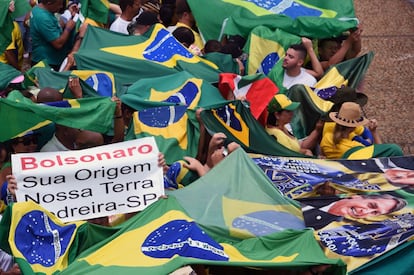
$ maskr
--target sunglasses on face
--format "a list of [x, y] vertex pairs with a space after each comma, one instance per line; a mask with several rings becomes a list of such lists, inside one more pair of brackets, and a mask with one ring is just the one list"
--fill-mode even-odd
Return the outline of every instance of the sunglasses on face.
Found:
[[21, 143], [26, 146], [33, 144], [37, 144], [38, 142], [36, 137], [27, 137], [29, 138], [24, 138], [17, 140], [17, 143]]

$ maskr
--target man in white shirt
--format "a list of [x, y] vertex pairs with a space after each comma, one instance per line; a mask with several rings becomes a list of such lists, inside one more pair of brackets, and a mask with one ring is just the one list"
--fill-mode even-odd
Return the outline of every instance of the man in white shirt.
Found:
[[128, 35], [129, 34], [127, 28], [130, 23], [135, 19], [140, 12], [141, 10], [141, 1], [139, 0], [120, 0], [119, 5], [122, 11], [121, 15], [111, 24], [110, 29], [112, 31], [126, 34]]
[[[296, 84], [302, 84], [310, 86], [314, 86], [317, 82], [316, 78], [320, 78], [323, 74], [323, 70], [321, 65], [313, 49], [311, 40], [307, 38], [302, 38], [302, 44], [291, 45], [287, 51], [283, 61], [282, 67], [284, 68], [284, 75], [283, 86], [288, 89]], [[308, 53], [312, 64], [312, 70], [303, 68], [303, 64]]]

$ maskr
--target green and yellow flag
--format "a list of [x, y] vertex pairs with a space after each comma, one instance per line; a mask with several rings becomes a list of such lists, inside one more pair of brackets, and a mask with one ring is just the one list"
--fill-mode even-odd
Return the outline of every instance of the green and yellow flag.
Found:
[[211, 134], [219, 132], [222, 132], [226, 134], [228, 141], [233, 141], [239, 143], [248, 153], [255, 153], [281, 156], [304, 157], [304, 155], [286, 148], [277, 142], [276, 139], [268, 134], [260, 123], [254, 118], [249, 109], [240, 101], [214, 105], [207, 108], [200, 114], [207, 130]]
[[199, 30], [206, 41], [212, 39], [221, 40], [223, 34], [228, 35], [240, 35], [246, 38], [253, 29], [258, 26], [265, 26], [273, 30], [279, 28], [293, 34], [315, 38], [325, 38], [339, 35], [343, 32], [355, 27], [358, 23], [354, 11], [353, 0], [334, 1], [314, 0], [254, 0], [250, 1], [240, 0], [212, 0], [208, 1], [192, 0], [188, 0], [189, 5], [196, 20]]
[[129, 85], [141, 79], [169, 75], [185, 70], [190, 72], [196, 77], [201, 78], [209, 82], [217, 82], [219, 71], [217, 66], [194, 55], [173, 37], [171, 33], [160, 24], [156, 24], [149, 32], [149, 36], [128, 36], [89, 26], [80, 49], [75, 55], [78, 69], [85, 70], [96, 70], [107, 71], [113, 73], [117, 82], [121, 85]]
[[80, 0], [80, 13], [83, 18], [89, 18], [99, 23], [106, 24], [108, 20], [109, 10], [109, 1], [107, 0]]
[[244, 48], [244, 50], [249, 56], [246, 65], [246, 74], [254, 74], [260, 72], [268, 75], [276, 63], [277, 63], [283, 59], [289, 46], [293, 44], [301, 44], [301, 39], [299, 36], [288, 33], [280, 29], [272, 30], [270, 28], [263, 26], [258, 26], [253, 29], [249, 35], [248, 39]]
[[187, 72], [183, 71], [174, 74], [156, 78], [141, 79], [129, 87], [126, 93], [119, 96], [122, 102], [137, 111], [134, 115], [131, 127], [132, 135], [127, 135], [127, 139], [131, 136], [134, 138], [149, 136], [154, 136], [160, 151], [164, 153], [168, 164], [183, 158], [185, 155], [194, 156], [197, 154], [197, 150], [199, 135], [199, 124], [195, 117], [195, 110], [199, 107], [226, 102], [221, 95], [217, 88], [202, 79], [196, 78]]
[[110, 72], [90, 70], [77, 70], [56, 72], [47, 67], [42, 67], [40, 66], [31, 68], [29, 73], [26, 71], [26, 79], [32, 81], [37, 81], [39, 88], [50, 87], [64, 92], [64, 98], [73, 98], [68, 86], [68, 81], [70, 77], [75, 77], [79, 78], [80, 83], [84, 97], [106, 96], [111, 97], [115, 95], [117, 89], [114, 76]]
[[105, 133], [112, 129], [113, 116], [115, 109], [115, 104], [110, 98], [104, 97], [73, 99], [47, 104], [37, 104], [26, 98], [18, 91], [12, 91], [7, 98], [0, 98], [0, 117], [2, 125], [8, 125], [0, 131], [0, 141], [5, 141], [23, 135], [28, 131], [38, 129], [53, 122], [70, 127]]

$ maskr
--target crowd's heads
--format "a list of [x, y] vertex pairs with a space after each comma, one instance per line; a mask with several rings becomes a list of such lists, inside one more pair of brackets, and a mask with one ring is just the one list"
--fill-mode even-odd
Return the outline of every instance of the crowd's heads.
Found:
[[222, 47], [221, 43], [217, 40], [208, 40], [205, 44], [205, 45], [203, 50], [205, 54], [213, 52], [220, 52], [222, 48]]
[[321, 61], [327, 61], [340, 49], [342, 40], [338, 38], [331, 38], [327, 39], [322, 39], [318, 41], [318, 51], [319, 57]]
[[349, 127], [356, 127], [358, 126], [367, 124], [369, 121], [363, 115], [361, 107], [357, 103], [353, 102], [344, 102], [338, 112], [333, 112], [329, 113], [329, 117], [336, 123], [342, 126]]
[[[272, 98], [267, 107], [268, 114], [266, 120], [266, 124], [270, 126], [278, 126], [281, 119], [282, 123], [279, 125], [284, 125], [284, 123], [289, 123], [293, 116], [293, 111], [299, 107], [300, 103], [298, 102], [292, 102], [286, 95], [282, 94], [277, 94]], [[281, 112], [286, 111], [288, 112]]]
[[187, 0], [177, 0], [175, 5], [176, 7], [175, 12], [179, 19], [180, 18], [185, 14], [183, 13], [191, 13], [191, 11], [190, 7], [187, 2]]
[[75, 5], [79, 5], [80, 1], [81, 0], [69, 0], [67, 3], [66, 7], [67, 7], [68, 10], [71, 6]]
[[135, 22], [136, 22], [137, 25], [145, 25], [143, 26], [153, 25], [159, 22], [158, 18], [157, 18], [156, 14], [153, 13], [148, 11], [144, 11], [137, 17]]
[[195, 42], [195, 38], [193, 33], [189, 28], [185, 27], [178, 27], [173, 31], [172, 35], [181, 43], [186, 47], [188, 48], [189, 47]]
[[242, 49], [235, 43], [226, 43], [226, 44], [222, 46], [221, 52], [225, 54], [231, 54], [233, 58], [237, 58], [241, 56], [243, 53]]
[[10, 140], [10, 143], [12, 150], [13, 153], [31, 153], [36, 151], [38, 146], [38, 133], [37, 133], [33, 131], [30, 131], [19, 137], [13, 138], [15, 139]]
[[332, 112], [338, 112], [340, 108], [344, 102], [353, 102], [357, 103], [362, 107], [366, 105], [368, 100], [368, 96], [363, 93], [359, 92], [357, 92], [355, 88], [347, 87], [342, 87], [338, 89], [337, 89], [336, 93], [330, 98], [328, 100], [334, 103], [334, 105], [331, 109]]
[[245, 46], [246, 40], [245, 38], [239, 35], [232, 35], [227, 38], [227, 44], [236, 44], [241, 50]]
[[163, 1], [163, 2], [160, 8], [159, 13], [160, 20], [165, 27], [171, 26], [176, 24], [177, 20], [177, 18], [175, 12], [175, 1], [169, 1], [174, 3], [167, 3], [167, 1]]
[[151, 26], [159, 22], [157, 15], [152, 12], [146, 11], [144, 11], [137, 17], [135, 21], [129, 24], [127, 28], [129, 34], [132, 35], [142, 35], [151, 28]]
[[304, 63], [305, 59], [307, 55], [307, 51], [303, 44], [294, 44], [289, 47], [284, 58], [283, 63], [282, 65], [284, 69], [290, 69], [298, 67], [301, 67]]
[[278, 94], [273, 97], [269, 103], [267, 108], [269, 113], [273, 113], [282, 111], [283, 110], [293, 111], [297, 109], [299, 107], [300, 103], [301, 102], [292, 102], [286, 95], [282, 94]]
[[[3, 82], [0, 88], [0, 97], [3, 98], [7, 97], [9, 93], [13, 90], [17, 90], [21, 91], [25, 90], [24, 80], [24, 76], [23, 75], [19, 75], [15, 77], [6, 82]], [[8, 66], [10, 65], [6, 65], [4, 66]]]
[[9, 160], [10, 158], [10, 150], [7, 145], [6, 143], [0, 142], [0, 165], [5, 162]]
[[195, 19], [189, 5], [188, 6], [187, 0], [177, 0], [176, 3], [176, 7], [175, 12], [178, 22], [181, 22], [191, 27], [192, 28], [196, 28], [196, 24]]
[[100, 146], [104, 144], [104, 138], [102, 134], [101, 133], [85, 130], [81, 130], [77, 133], [75, 141], [75, 149], [79, 150], [83, 149], [94, 148], [92, 147]]
[[43, 0], [39, 3], [43, 4], [43, 6], [50, 12], [55, 13], [59, 12], [60, 14], [62, 10], [63, 9], [67, 6], [65, 5], [63, 0]]
[[146, 11], [152, 12], [157, 15], [159, 14], [161, 5], [159, 0], [142, 0], [142, 8], [145, 12]]
[[141, 1], [139, 0], [119, 0], [119, 5], [122, 11], [124, 12], [128, 7], [135, 8], [136, 12], [138, 12], [141, 7]]
[[37, 102], [40, 103], [52, 102], [61, 101], [63, 100], [63, 95], [57, 90], [53, 88], [47, 87], [45, 87], [40, 90], [37, 95]]

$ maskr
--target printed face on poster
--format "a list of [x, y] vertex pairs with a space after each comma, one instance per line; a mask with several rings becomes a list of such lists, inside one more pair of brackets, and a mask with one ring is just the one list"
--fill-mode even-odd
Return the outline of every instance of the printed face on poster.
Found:
[[18, 186], [16, 197], [18, 202], [31, 200], [41, 205], [65, 222], [89, 219], [117, 214], [141, 211], [154, 202], [164, 193], [162, 168], [158, 166], [158, 149], [153, 136], [119, 143], [101, 146], [83, 150], [21, 154], [12, 154], [12, 161], [13, 173], [16, 178]]

